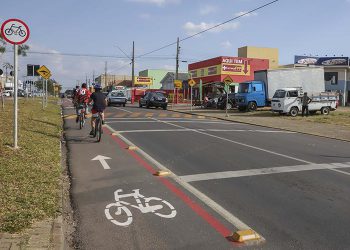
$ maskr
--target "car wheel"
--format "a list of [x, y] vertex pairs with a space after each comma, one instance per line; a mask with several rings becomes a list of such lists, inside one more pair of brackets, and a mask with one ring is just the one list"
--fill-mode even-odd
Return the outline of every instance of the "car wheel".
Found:
[[148, 101], [146, 104], [146, 108], [149, 109], [150, 107], [150, 105]]
[[330, 107], [322, 107], [321, 110], [321, 114], [326, 115], [328, 115], [330, 111], [329, 108]]
[[164, 111], [165, 110], [167, 109], [167, 106], [164, 106], [162, 107]]
[[123, 106], [124, 107], [127, 105], [124, 103]]
[[139, 107], [142, 108], [142, 105], [140, 101], [139, 102]]
[[257, 108], [257, 104], [254, 102], [249, 102], [248, 105], [248, 110], [251, 111], [255, 111]]
[[289, 110], [291, 111], [289, 112], [292, 117], [296, 117], [298, 115], [299, 109], [297, 107], [293, 107]]
[[109, 100], [107, 103], [108, 106], [111, 106], [111, 104]]

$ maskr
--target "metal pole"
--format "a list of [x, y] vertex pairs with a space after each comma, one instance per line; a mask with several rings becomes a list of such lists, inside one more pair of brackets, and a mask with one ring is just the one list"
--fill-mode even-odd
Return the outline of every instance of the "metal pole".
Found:
[[179, 54], [180, 50], [179, 43], [179, 36], [177, 39], [177, 45], [176, 60], [176, 74], [175, 79], [178, 80], [178, 76], [179, 64]]
[[18, 104], [18, 96], [17, 98], [18, 87], [18, 46], [16, 43], [14, 46], [14, 117], [13, 132], [14, 148], [17, 149], [18, 147]]
[[346, 96], [347, 82], [347, 69], [345, 69], [345, 79], [344, 86], [343, 101], [343, 106], [346, 106]]
[[47, 108], [48, 102], [48, 81], [49, 80], [45, 79], [45, 93], [46, 91], [45, 98], [45, 105]]
[[45, 103], [44, 88], [45, 84], [44, 83], [44, 78], [41, 79], [42, 83], [42, 109], [46, 108], [45, 107]]
[[133, 105], [135, 97], [134, 95], [135, 93], [134, 94], [135, 78], [135, 64], [134, 66], [135, 62], [135, 45], [133, 40], [132, 51], [132, 60], [131, 58], [132, 64], [132, 76], [131, 93], [131, 102]]
[[228, 107], [227, 109], [228, 105], [228, 89], [230, 88], [226, 88], [226, 95], [227, 93], [226, 98], [226, 117], [228, 117]]
[[191, 91], [191, 98], [190, 96], [191, 100], [191, 111], [192, 113], [192, 108], [193, 104], [192, 99], [192, 86], [190, 87]]

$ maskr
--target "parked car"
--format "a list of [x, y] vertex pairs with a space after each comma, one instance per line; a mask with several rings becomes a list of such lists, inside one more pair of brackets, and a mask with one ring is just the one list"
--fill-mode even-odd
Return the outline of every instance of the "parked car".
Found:
[[146, 108], [155, 107], [161, 107], [165, 110], [167, 109], [168, 101], [167, 97], [161, 92], [147, 92], [144, 96], [140, 98], [139, 103], [139, 107], [141, 107], [145, 106]]
[[[222, 110], [226, 109], [226, 103], [227, 96], [226, 94], [222, 94], [219, 98], [217, 104], [217, 108], [222, 109]], [[228, 106], [227, 108], [229, 109], [233, 109], [231, 108], [235, 107], [235, 93], [229, 93], [228, 96], [229, 97], [228, 100]]]
[[3, 93], [3, 96], [8, 97], [10, 97], [12, 93], [11, 91], [7, 90], [6, 89]]
[[127, 100], [127, 99], [124, 92], [122, 91], [111, 91], [107, 96], [108, 107], [109, 106], [111, 106], [113, 104], [119, 104], [124, 106], [122, 107], [125, 107]]

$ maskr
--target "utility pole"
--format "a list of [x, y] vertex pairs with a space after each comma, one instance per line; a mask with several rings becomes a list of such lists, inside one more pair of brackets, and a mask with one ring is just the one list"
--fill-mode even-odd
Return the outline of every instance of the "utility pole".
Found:
[[135, 71], [134, 73], [135, 66], [134, 68], [135, 60], [135, 47], [134, 42], [133, 40], [132, 55], [132, 80], [131, 91], [132, 91], [131, 98], [132, 105], [134, 102], [134, 94], [135, 78], [134, 80], [135, 76]]
[[105, 61], [105, 87], [107, 87], [107, 61]]
[[176, 60], [176, 74], [175, 79], [178, 80], [179, 63], [179, 55], [180, 51], [179, 40], [179, 36], [177, 39], [177, 45]]

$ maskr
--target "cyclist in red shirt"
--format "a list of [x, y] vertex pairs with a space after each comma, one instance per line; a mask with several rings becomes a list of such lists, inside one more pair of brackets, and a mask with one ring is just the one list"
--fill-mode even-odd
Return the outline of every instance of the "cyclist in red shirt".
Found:
[[[87, 87], [86, 83], [84, 83], [83, 82], [82, 87], [79, 91], [77, 95], [77, 99], [78, 107], [80, 106], [84, 106], [85, 110], [85, 116], [88, 112], [88, 105], [91, 93]], [[79, 115], [78, 114], [76, 120], [78, 123], [79, 119]]]

